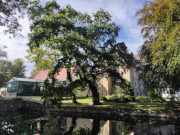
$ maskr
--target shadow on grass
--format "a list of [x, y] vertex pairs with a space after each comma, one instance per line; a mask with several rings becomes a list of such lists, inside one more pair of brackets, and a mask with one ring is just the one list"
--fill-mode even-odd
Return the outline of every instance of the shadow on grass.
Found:
[[125, 104], [121, 103], [107, 102], [102, 102], [102, 105], [91, 105], [88, 103], [80, 103], [76, 104], [70, 103], [63, 103], [62, 106], [77, 107], [91, 107], [106, 108], [123, 109], [139, 109], [144, 110], [148, 109], [153, 110], [180, 110], [180, 105], [178, 104], [161, 103], [141, 103], [137, 102], [123, 103]]

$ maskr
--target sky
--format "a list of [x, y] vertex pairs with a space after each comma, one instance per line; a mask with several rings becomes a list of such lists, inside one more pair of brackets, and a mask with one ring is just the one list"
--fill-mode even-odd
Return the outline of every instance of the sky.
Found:
[[[58, 4], [62, 7], [66, 6], [68, 4], [72, 6], [75, 10], [82, 12], [86, 12], [90, 14], [94, 13], [100, 9], [104, 9], [104, 10], [109, 12], [112, 17], [112, 21], [116, 23], [120, 28], [120, 31], [119, 36], [117, 42], [124, 42], [128, 48], [129, 51], [134, 53], [135, 54], [137, 53], [138, 49], [143, 43], [144, 41], [140, 32], [141, 27], [137, 25], [137, 17], [135, 17], [135, 13], [139, 10], [142, 9], [143, 5], [146, 0], [56, 0]], [[28, 54], [26, 50], [29, 49], [27, 45], [28, 41], [28, 34], [30, 31], [30, 24], [29, 20], [27, 16], [26, 15], [23, 19], [19, 19], [22, 26], [22, 30], [21, 33], [24, 37], [9, 38], [9, 35], [5, 35], [3, 32], [3, 28], [0, 28], [0, 43], [7, 46], [6, 50], [8, 53], [8, 58], [9, 60], [13, 60], [17, 58], [21, 58], [24, 60], [26, 67], [26, 76], [29, 77], [31, 72], [34, 68], [34, 63], [31, 63], [24, 57], [28, 55]], [[42, 4], [46, 4], [45, 3], [50, 0], [41, 0]]]

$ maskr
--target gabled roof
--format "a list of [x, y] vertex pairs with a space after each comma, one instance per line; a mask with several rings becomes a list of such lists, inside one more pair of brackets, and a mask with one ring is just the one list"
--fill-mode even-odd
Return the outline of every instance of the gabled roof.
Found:
[[30, 79], [41, 80], [46, 80], [48, 77], [49, 70], [43, 70], [45, 71], [40, 71], [31, 76]]
[[[40, 71], [30, 77], [30, 79], [41, 80], [46, 80], [48, 78], [49, 70], [43, 70], [45, 71]], [[66, 68], [62, 68], [59, 72], [60, 73], [55, 74], [55, 79], [58, 80], [66, 80], [67, 78], [67, 69]], [[71, 73], [73, 73], [76, 69], [77, 71], [78, 66], [74, 67], [71, 68]]]

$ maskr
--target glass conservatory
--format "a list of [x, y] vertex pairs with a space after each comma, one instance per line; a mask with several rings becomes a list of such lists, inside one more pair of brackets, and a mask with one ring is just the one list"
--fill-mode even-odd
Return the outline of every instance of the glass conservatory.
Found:
[[42, 80], [29, 79], [25, 78], [19, 78], [13, 77], [7, 84], [7, 93], [17, 93], [17, 96], [40, 96], [44, 93], [43, 92], [45, 89], [44, 81]]

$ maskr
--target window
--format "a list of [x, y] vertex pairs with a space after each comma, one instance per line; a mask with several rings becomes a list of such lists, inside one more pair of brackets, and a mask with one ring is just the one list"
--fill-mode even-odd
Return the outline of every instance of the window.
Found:
[[137, 88], [137, 83], [138, 82], [134, 81], [134, 88]]

